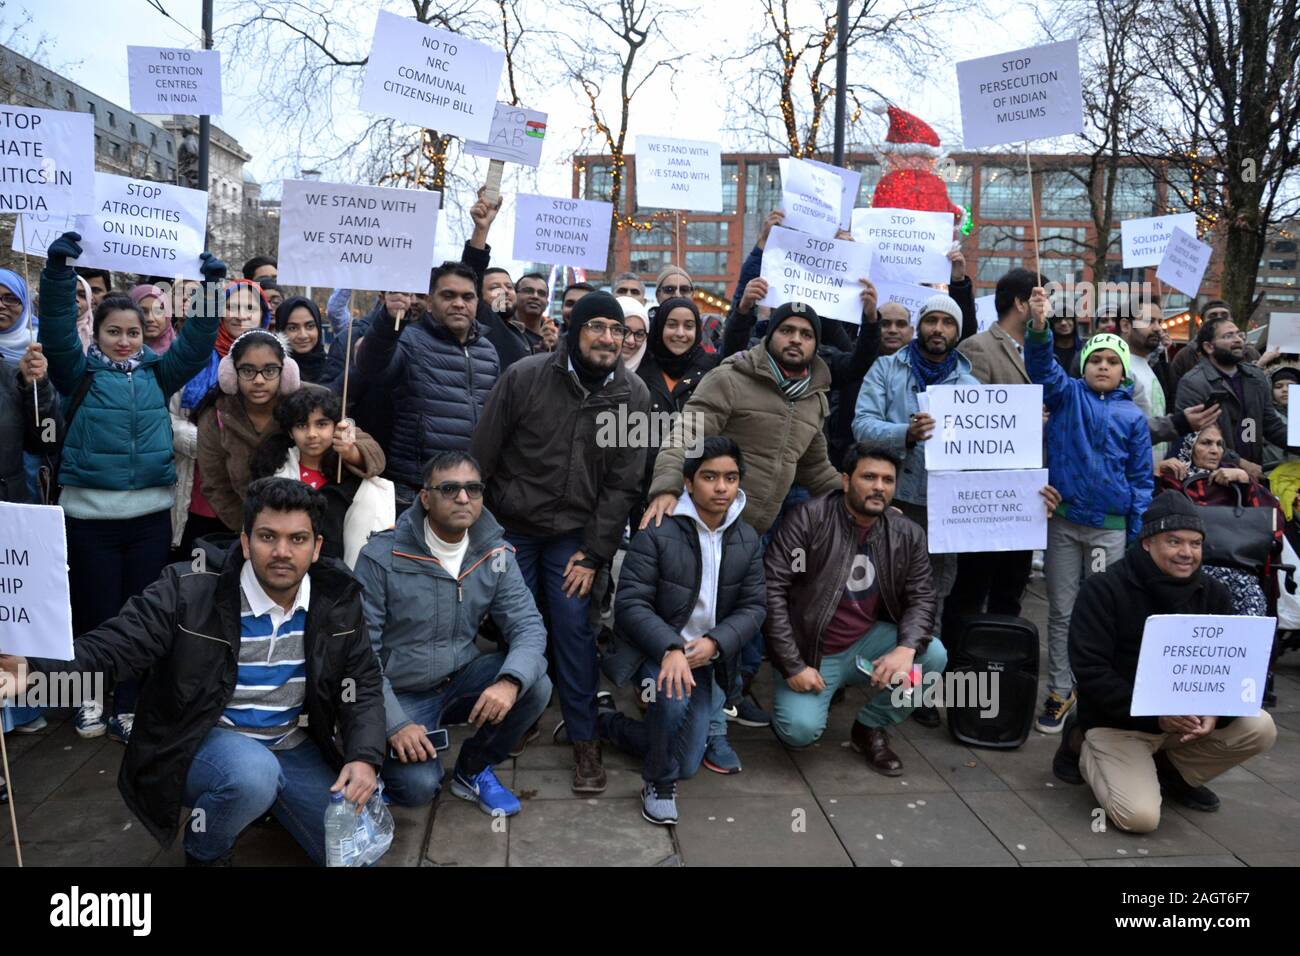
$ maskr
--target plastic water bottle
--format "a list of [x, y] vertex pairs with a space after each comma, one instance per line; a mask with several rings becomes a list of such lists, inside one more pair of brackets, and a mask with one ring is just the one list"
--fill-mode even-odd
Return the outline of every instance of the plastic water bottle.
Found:
[[361, 854], [357, 839], [359, 822], [353, 804], [345, 800], [341, 792], [331, 793], [324, 820], [326, 856], [326, 867], [346, 867], [359, 865]]
[[383, 792], [383, 785], [379, 783], [376, 790], [367, 803], [360, 816], [359, 828], [365, 829], [365, 845], [359, 865], [370, 866], [378, 862], [388, 850], [392, 842], [396, 823], [387, 807], [389, 800]]

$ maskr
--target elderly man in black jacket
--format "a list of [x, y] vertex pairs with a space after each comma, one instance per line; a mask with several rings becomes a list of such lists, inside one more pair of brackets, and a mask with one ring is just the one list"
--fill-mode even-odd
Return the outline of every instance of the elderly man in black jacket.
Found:
[[736, 657], [744, 643], [759, 634], [765, 612], [761, 549], [757, 533], [740, 517], [745, 505], [740, 483], [744, 468], [742, 452], [732, 439], [716, 436], [705, 439], [698, 455], [687, 456], [683, 465], [685, 488], [672, 515], [634, 535], [622, 566], [616, 600], [616, 643], [605, 663], [618, 659], [621, 676], [636, 675], [641, 695], [648, 705], [644, 722], [604, 710], [599, 715], [601, 737], [644, 760], [643, 816], [653, 824], [677, 823], [676, 783], [693, 775], [704, 758], [712, 710], [714, 666]]
[[182, 807], [193, 809], [184, 837], [187, 865], [228, 866], [239, 833], [270, 810], [318, 865], [325, 864], [324, 814], [332, 792], [340, 792], [360, 809], [374, 792], [385, 745], [385, 716], [379, 665], [365, 632], [360, 586], [340, 561], [319, 559], [323, 502], [306, 484], [268, 477], [249, 485], [241, 544], [217, 561], [172, 565], [144, 593], [129, 600], [119, 615], [76, 640], [73, 662], [0, 657], [0, 699], [7, 683], [25, 683], [29, 672], [102, 671], [119, 681], [150, 676], [142, 686], [133, 729], [118, 778], [126, 804], [165, 847], [183, 826]]
[[1162, 795], [1194, 810], [1213, 811], [1219, 808], [1219, 798], [1203, 784], [1275, 743], [1276, 730], [1271, 716], [1262, 711], [1254, 718], [1189, 715], [1131, 717], [1130, 711], [1146, 618], [1156, 614], [1233, 614], [1231, 595], [1224, 585], [1200, 572], [1204, 527], [1195, 507], [1184, 495], [1168, 492], [1157, 497], [1144, 515], [1139, 545], [1104, 572], [1085, 579], [1074, 607], [1069, 636], [1069, 654], [1078, 689], [1078, 727], [1067, 727], [1053, 767], [1059, 778], [1081, 783], [1071, 764], [1075, 761], [1110, 820], [1122, 830], [1146, 834], [1158, 827]]

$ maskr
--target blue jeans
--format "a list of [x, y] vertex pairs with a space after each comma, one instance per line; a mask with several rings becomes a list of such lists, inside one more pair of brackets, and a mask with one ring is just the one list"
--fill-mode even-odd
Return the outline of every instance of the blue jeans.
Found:
[[[431, 691], [396, 694], [399, 703], [409, 719], [431, 732], [444, 724], [466, 722], [482, 691], [497, 681], [506, 653], [483, 654], [466, 665]], [[514, 705], [499, 725], [485, 723], [474, 735], [462, 742], [456, 766], [472, 776], [507, 759], [510, 751], [546, 708], [551, 692], [550, 680], [543, 674], [529, 689], [521, 693]], [[405, 764], [390, 755], [383, 762], [382, 777], [386, 791], [393, 803], [403, 806], [422, 806], [433, 800], [440, 790], [443, 773], [440, 757]]]
[[[693, 670], [696, 686], [692, 695], [683, 700], [669, 697], [655, 687], [643, 720], [637, 720], [618, 713], [601, 714], [603, 734], [619, 749], [643, 759], [643, 779], [652, 783], [665, 785], [693, 776], [702, 762], [708, 738], [713, 699], [711, 688], [715, 687], [712, 664]], [[648, 661], [643, 662], [636, 677], [636, 687], [640, 693], [647, 687], [654, 688], [659, 672], [658, 664]]]
[[[841, 686], [870, 683], [871, 678], [857, 669], [856, 659], [859, 655], [871, 661], [897, 647], [897, 629], [892, 623], [878, 622], [850, 648], [837, 654], [823, 656], [819, 670], [826, 686], [820, 693], [800, 693], [792, 690], [783, 679], [775, 683], [773, 718], [774, 730], [783, 742], [796, 747], [807, 746], [819, 739], [825, 729], [831, 698]], [[906, 719], [920, 702], [920, 691], [913, 691], [913, 705], [894, 706], [889, 690], [878, 690], [857, 713], [856, 721], [870, 728], [887, 728]], [[922, 674], [943, 671], [947, 662], [947, 651], [937, 637], [931, 640], [926, 651], [914, 657], [914, 666], [920, 666]]]
[[506, 540], [516, 548], [516, 559], [523, 577], [540, 607], [543, 593], [549, 610], [551, 631], [548, 637], [562, 714], [571, 742], [596, 740], [596, 694], [599, 689], [600, 674], [595, 637], [589, 619], [589, 597], [566, 597], [563, 588], [564, 569], [571, 556], [582, 548], [582, 535], [578, 532], [552, 537], [541, 537], [507, 533]]
[[226, 728], [214, 727], [200, 744], [186, 778], [183, 803], [195, 810], [185, 824], [184, 848], [187, 854], [199, 860], [212, 861], [229, 854], [242, 831], [270, 810], [317, 865], [325, 866], [324, 815], [338, 772], [329, 767], [315, 742], [309, 739], [289, 750], [272, 751], [264, 744]]

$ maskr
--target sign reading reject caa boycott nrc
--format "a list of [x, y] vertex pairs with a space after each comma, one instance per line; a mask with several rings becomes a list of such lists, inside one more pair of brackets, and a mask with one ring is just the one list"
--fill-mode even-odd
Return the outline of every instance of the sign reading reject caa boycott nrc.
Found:
[[926, 467], [928, 471], [1041, 468], [1042, 464], [1042, 385], [941, 385], [931, 387], [918, 395], [919, 404], [936, 420], [933, 436], [926, 442]]

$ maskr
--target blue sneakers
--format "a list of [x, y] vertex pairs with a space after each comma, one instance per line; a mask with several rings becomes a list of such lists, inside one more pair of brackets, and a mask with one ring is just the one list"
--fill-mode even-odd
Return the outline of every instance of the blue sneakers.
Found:
[[476, 802], [480, 810], [491, 816], [512, 816], [518, 814], [521, 808], [520, 803], [513, 793], [502, 785], [496, 776], [492, 767], [488, 766], [475, 776], [470, 778], [457, 766], [451, 785], [451, 792], [456, 796], [467, 801]]
[[649, 822], [660, 825], [676, 824], [678, 819], [676, 800], [676, 783], [662, 785], [646, 782], [642, 789], [643, 817]]
[[730, 744], [725, 734], [718, 734], [709, 736], [703, 760], [703, 765], [713, 772], [726, 775], [730, 775], [740, 773], [742, 768], [740, 759]]

